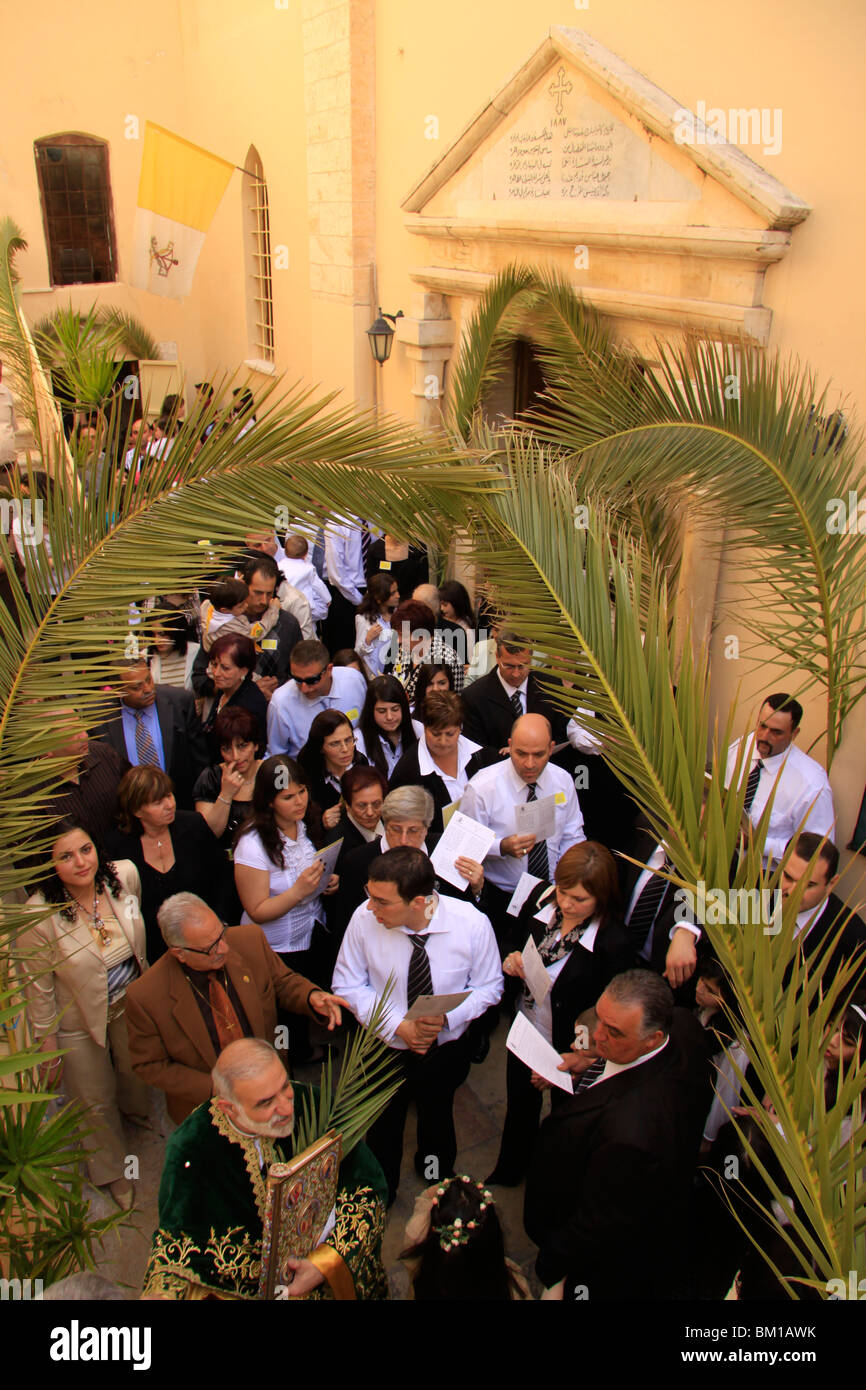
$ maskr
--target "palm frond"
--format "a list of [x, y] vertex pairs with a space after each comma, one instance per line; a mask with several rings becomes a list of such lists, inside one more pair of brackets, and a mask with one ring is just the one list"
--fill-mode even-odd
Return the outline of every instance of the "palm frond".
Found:
[[98, 324], [111, 338], [117, 347], [123, 349], [124, 356], [140, 360], [158, 360], [161, 354], [158, 342], [143, 323], [134, 315], [127, 313], [116, 307], [101, 310], [98, 314]]
[[[784, 865], [767, 876], [760, 856], [772, 809], [770, 801], [741, 855], [730, 893], [730, 864], [738, 844], [744, 794], [741, 747], [729, 790], [723, 785], [735, 709], [721, 730], [710, 719], [706, 653], [687, 642], [676, 659], [670, 638], [677, 613], [657, 561], [646, 562], [637, 547], [614, 528], [600, 503], [596, 505], [585, 528], [574, 529], [571, 519], [579, 497], [564, 461], [551, 463], [525, 449], [508, 451], [503, 488], [491, 494], [472, 516], [473, 553], [490, 589], [517, 632], [527, 632], [543, 655], [539, 673], [564, 678], [570, 684], [550, 691], [565, 711], [589, 707], [603, 723], [603, 756], [641, 806], [678, 868], [672, 882], [697, 905], [714, 889], [723, 906], [713, 914], [699, 906], [698, 919], [731, 982], [741, 1021], [743, 1045], [785, 1133], [766, 1123], [761, 1134], [790, 1179], [798, 1212], [797, 1243], [805, 1279], [818, 1270], [825, 1279], [845, 1273], [860, 1250], [866, 1214], [849, 1196], [856, 1174], [837, 1160], [842, 1121], [866, 1081], [866, 1072], [851, 1076], [832, 1111], [822, 1112], [815, 1097], [815, 1077], [823, 1075], [823, 1041], [852, 991], [855, 967], [844, 968], [830, 985], [823, 985], [820, 959], [806, 969], [794, 935], [803, 886], [785, 903], [781, 926], [767, 913]], [[742, 914], [740, 892], [756, 894], [754, 916]], [[703, 770], [709, 753], [711, 774], [708, 784]]]
[[[572, 452], [613, 498], [635, 493], [660, 505], [672, 497], [697, 507], [716, 524], [719, 545], [748, 554], [750, 575], [737, 594], [737, 615], [764, 648], [771, 643], [782, 666], [801, 678], [800, 693], [819, 685], [826, 691], [828, 766], [838, 745], [843, 722], [866, 689], [862, 647], [864, 633], [861, 596], [866, 586], [866, 553], [855, 522], [841, 533], [828, 524], [850, 491], [863, 491], [866, 473], [858, 458], [861, 436], [852, 429], [843, 436], [825, 423], [832, 418], [827, 391], [818, 391], [811, 374], [741, 343], [722, 347], [689, 339], [681, 350], [658, 346], [658, 372], [646, 375], [632, 405], [628, 397], [605, 437], [587, 438], [585, 397], [566, 384], [549, 390], [557, 411], [554, 423], [538, 423], [538, 436]], [[790, 638], [795, 629], [799, 639], [793, 648]]]
[[343, 1156], [349, 1153], [379, 1117], [403, 1083], [403, 1077], [392, 1051], [377, 1034], [386, 1019], [393, 983], [391, 978], [376, 1003], [368, 1024], [355, 1032], [347, 1049], [336, 1082], [333, 1077], [331, 1057], [323, 1065], [318, 1098], [305, 1098], [302, 1117], [295, 1129], [294, 1147], [296, 1152], [302, 1151], [333, 1128], [341, 1135]]
[[473, 419], [485, 394], [500, 378], [506, 369], [509, 350], [514, 336], [509, 327], [508, 315], [518, 304], [525, 305], [534, 292], [535, 274], [529, 267], [515, 266], [500, 273], [484, 293], [471, 319], [451, 381], [450, 423], [456, 434], [465, 440], [469, 437]]
[[36, 395], [31, 368], [31, 346], [25, 332], [15, 289], [21, 278], [15, 268], [15, 256], [27, 249], [27, 243], [16, 223], [8, 216], [0, 219], [0, 340], [4, 365], [13, 385], [21, 414], [37, 441], [40, 437], [40, 426]]

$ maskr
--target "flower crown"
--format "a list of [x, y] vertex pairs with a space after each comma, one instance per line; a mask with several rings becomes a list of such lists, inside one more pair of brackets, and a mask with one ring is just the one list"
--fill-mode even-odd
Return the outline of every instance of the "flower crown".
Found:
[[[437, 1228], [437, 1235], [441, 1249], [446, 1252], [469, 1241], [473, 1232], [478, 1228], [479, 1222], [473, 1219], [464, 1223], [460, 1217]], [[484, 1212], [493, 1200], [492, 1195], [481, 1182], [475, 1182], [466, 1175], [451, 1179], [445, 1184], [437, 1188], [433, 1206], [438, 1206], [438, 1199], [442, 1197], [452, 1182], [457, 1182], [475, 1187], [481, 1196], [480, 1212]]]

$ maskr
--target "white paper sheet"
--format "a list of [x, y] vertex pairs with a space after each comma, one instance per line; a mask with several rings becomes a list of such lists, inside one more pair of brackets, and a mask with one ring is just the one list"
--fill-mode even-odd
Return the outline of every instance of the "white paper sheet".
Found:
[[431, 857], [431, 862], [436, 873], [461, 890], [466, 888], [468, 880], [455, 868], [455, 859], [462, 856], [482, 863], [496, 837], [495, 832], [455, 810]]
[[326, 888], [330, 878], [334, 872], [335, 866], [344, 840], [341, 838], [335, 842], [324, 847], [317, 852], [315, 857], [322, 861], [324, 868], [320, 882], [321, 888]]
[[448, 1013], [460, 1005], [469, 995], [471, 991], [464, 991], [459, 993], [436, 995], [420, 995], [404, 1017], [404, 1021], [411, 1021], [419, 1018], [432, 1017]]
[[541, 1005], [553, 986], [533, 938], [530, 934], [522, 952], [522, 958], [525, 980], [537, 1004]]
[[515, 804], [515, 833], [519, 835], [534, 834], [537, 841], [545, 840], [555, 835], [556, 825], [555, 813], [556, 799], [555, 793], [532, 802], [523, 802]]
[[521, 876], [506, 910], [507, 915], [518, 916], [525, 902], [535, 886], [543, 882], [543, 880], [525, 870]]
[[506, 1040], [506, 1047], [532, 1070], [555, 1086], [573, 1095], [573, 1083], [570, 1073], [557, 1070], [562, 1058], [523, 1014], [518, 1012], [515, 1018]]

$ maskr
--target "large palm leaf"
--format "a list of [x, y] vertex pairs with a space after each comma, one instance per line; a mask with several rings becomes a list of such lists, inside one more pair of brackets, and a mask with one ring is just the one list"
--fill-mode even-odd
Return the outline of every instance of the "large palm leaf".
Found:
[[[784, 1136], [766, 1116], [757, 1121], [792, 1184], [805, 1256], [803, 1279], [843, 1277], [862, 1257], [866, 1223], [866, 1198], [857, 1174], [862, 1161], [840, 1145], [841, 1122], [864, 1085], [863, 1069], [846, 1081], [834, 1106], [825, 1111], [817, 1091], [827, 1031], [851, 992], [851, 971], [844, 972], [817, 998], [819, 972], [807, 980], [793, 935], [800, 894], [786, 904], [780, 932], [765, 910], [744, 925], [739, 899], [728, 899], [729, 866], [738, 841], [744, 794], [744, 780], [735, 772], [730, 792], [724, 789], [724, 773], [734, 711], [724, 729], [714, 728], [710, 719], [706, 652], [693, 653], [688, 642], [675, 668], [669, 636], [675, 616], [662, 571], [621, 534], [613, 542], [604, 508], [597, 504], [586, 530], [574, 529], [571, 516], [580, 499], [566, 466], [524, 449], [508, 455], [507, 486], [473, 514], [474, 553], [494, 596], [544, 655], [541, 671], [574, 682], [555, 696], [566, 709], [589, 708], [603, 721], [604, 755], [667, 842], [678, 871], [673, 881], [697, 903], [701, 885], [723, 889], [725, 906], [717, 921], [706, 915], [705, 930], [733, 984], [742, 1023], [742, 1040], [761, 1084], [775, 1106]], [[774, 889], [781, 870], [768, 882], [763, 876], [758, 849], [772, 813], [768, 804], [748, 851], [741, 855], [734, 889]], [[704, 769], [708, 754], [712, 773], [708, 789]]]
[[32, 372], [31, 347], [23, 327], [16, 292], [20, 277], [15, 268], [16, 254], [27, 249], [27, 243], [19, 227], [8, 216], [0, 219], [0, 341], [4, 366], [12, 380], [22, 417], [38, 442], [40, 435], [40, 427], [35, 385]]
[[587, 429], [583, 398], [566, 384], [550, 387], [556, 420], [536, 423], [540, 437], [574, 453], [585, 476], [588, 471], [614, 498], [634, 490], [660, 504], [672, 496], [697, 507], [715, 524], [718, 543], [740, 554], [749, 574], [738, 590], [736, 614], [764, 652], [768, 643], [800, 695], [817, 686], [826, 692], [828, 766], [838, 745], [844, 721], [866, 689], [862, 595], [866, 587], [866, 551], [856, 525], [840, 534], [827, 524], [838, 512], [832, 501], [863, 489], [866, 474], [857, 456], [861, 438], [852, 429], [842, 436], [827, 421], [833, 419], [826, 392], [818, 391], [811, 375], [745, 345], [720, 346], [690, 339], [682, 349], [658, 348], [658, 370], [643, 377], [641, 387], [603, 439]]

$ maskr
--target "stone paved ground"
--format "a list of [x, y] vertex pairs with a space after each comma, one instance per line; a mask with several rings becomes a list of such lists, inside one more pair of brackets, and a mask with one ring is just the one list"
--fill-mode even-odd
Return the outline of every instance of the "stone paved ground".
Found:
[[[116, 1236], [109, 1237], [99, 1263], [100, 1272], [128, 1288], [133, 1298], [140, 1289], [157, 1214], [157, 1193], [166, 1139], [175, 1126], [166, 1116], [162, 1095], [154, 1091], [151, 1110], [152, 1131], [128, 1127], [129, 1153], [138, 1156], [140, 1175], [137, 1188], [137, 1209], [133, 1224]], [[456, 1093], [455, 1114], [458, 1143], [457, 1170], [480, 1180], [493, 1170], [504, 1116], [505, 1039], [507, 1030], [502, 1022], [492, 1038], [490, 1053], [483, 1064], [473, 1066], [467, 1083]], [[418, 1193], [427, 1185], [415, 1175], [413, 1160], [415, 1145], [414, 1107], [410, 1108], [406, 1132], [402, 1178], [397, 1200], [389, 1212], [384, 1244], [384, 1258], [394, 1300], [407, 1298], [408, 1282], [406, 1271], [398, 1256], [405, 1244], [404, 1229]], [[505, 1235], [507, 1254], [521, 1266], [537, 1297], [539, 1289], [533, 1270], [535, 1248], [522, 1230], [523, 1186], [517, 1189], [495, 1188], [494, 1196]], [[110, 1197], [92, 1189], [91, 1215], [100, 1216], [116, 1210]], [[298, 1080], [317, 1081], [316, 1068], [299, 1069]]]

